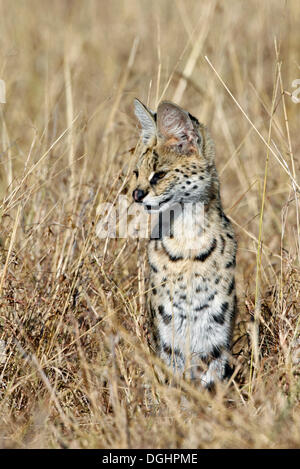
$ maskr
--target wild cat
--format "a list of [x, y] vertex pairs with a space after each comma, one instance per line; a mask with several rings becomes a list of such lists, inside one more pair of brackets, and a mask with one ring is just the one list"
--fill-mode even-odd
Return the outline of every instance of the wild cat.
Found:
[[232, 225], [222, 209], [218, 177], [214, 161], [215, 153], [214, 144], [206, 127], [193, 116], [172, 102], [165, 101], [160, 103], [156, 113], [148, 109], [139, 100], [135, 100], [135, 113], [140, 123], [143, 148], [135, 170], [136, 182], [133, 199], [151, 213], [158, 213], [158, 218], [152, 232], [148, 247], [148, 257], [150, 269], [150, 282], [148, 298], [149, 326], [153, 345], [157, 354], [179, 374], [188, 372], [190, 377], [200, 379], [205, 387], [211, 388], [217, 380], [224, 380], [229, 369], [228, 361], [237, 306], [235, 286], [236, 242]]

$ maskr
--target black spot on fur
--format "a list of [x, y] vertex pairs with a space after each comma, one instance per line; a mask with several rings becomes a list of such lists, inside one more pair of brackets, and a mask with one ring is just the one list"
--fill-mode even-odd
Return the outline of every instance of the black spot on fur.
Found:
[[204, 383], [204, 385], [208, 392], [213, 394], [215, 391], [215, 383], [213, 382], [209, 382], [211, 383]]
[[175, 256], [171, 254], [163, 243], [162, 242], [162, 246], [164, 250], [168, 257], [169, 257], [170, 261], [175, 262], [180, 261], [178, 260], [183, 260], [183, 257], [181, 256]]
[[181, 305], [175, 302], [172, 303], [173, 308], [177, 308], [178, 310], [182, 311], [183, 309]]
[[226, 362], [224, 371], [224, 379], [229, 379], [232, 375], [234, 371], [234, 368], [229, 365], [228, 362]]
[[163, 343], [162, 348], [164, 353], [165, 353], [170, 356], [171, 356], [174, 351], [174, 355], [181, 358], [181, 359], [183, 358], [182, 354], [178, 348], [172, 349], [173, 348], [169, 345], [165, 343]]
[[214, 347], [210, 355], [212, 357], [210, 358], [216, 359], [220, 357], [221, 352], [219, 348], [220, 347], [215, 346]]
[[234, 299], [233, 309], [231, 313], [231, 317], [234, 318], [237, 314], [238, 310], [237, 297], [235, 294]]
[[168, 354], [166, 355], [170, 355], [172, 354], [172, 350], [171, 346], [168, 345], [164, 343], [163, 345], [163, 349], [164, 353]]
[[209, 302], [213, 300], [216, 294], [216, 291], [208, 297], [208, 300]]
[[155, 349], [158, 350], [160, 347], [160, 337], [156, 329], [153, 329], [152, 332], [152, 339], [154, 344], [153, 344]]
[[159, 271], [157, 269], [153, 264], [149, 263], [151, 270], [154, 270], [152, 271], [156, 273]]
[[183, 326], [183, 322], [187, 319], [187, 316], [184, 314], [180, 314], [180, 330]]
[[193, 259], [195, 260], [203, 262], [209, 257], [216, 248], [217, 244], [217, 242], [215, 238], [214, 238], [209, 249], [206, 251], [200, 254]]
[[236, 265], [236, 260], [235, 255], [232, 260], [228, 262], [225, 266], [226, 269], [228, 269], [232, 267], [235, 267]]
[[172, 316], [165, 313], [165, 310], [163, 305], [159, 305], [158, 307], [158, 311], [163, 320], [163, 321], [166, 325], [170, 324], [171, 320], [172, 320]]
[[219, 215], [223, 222], [223, 226], [226, 227], [230, 224], [230, 221], [223, 211], [222, 207], [219, 205], [217, 208], [217, 209], [219, 213]]
[[225, 246], [225, 240], [223, 236], [221, 235], [220, 234], [221, 244], [222, 242], [221, 247], [221, 254], [225, 253], [224, 252]]
[[228, 295], [232, 295], [231, 294], [235, 286], [235, 278], [233, 277], [230, 283], [228, 290]]
[[220, 314], [218, 315], [213, 315], [213, 317], [214, 321], [221, 325], [225, 324], [224, 323], [225, 317]]
[[155, 319], [153, 318], [157, 315], [156, 314], [155, 310], [152, 306], [150, 302], [150, 315], [151, 319]]
[[222, 313], [224, 313], [228, 310], [228, 306], [229, 306], [228, 302], [224, 302], [226, 303], [223, 303], [221, 307]]
[[218, 324], [223, 325], [225, 320], [225, 314], [228, 309], [228, 302], [224, 302], [221, 307], [221, 311], [218, 314], [214, 315], [213, 314], [213, 318]]
[[223, 215], [222, 219], [223, 217], [223, 222], [225, 226], [228, 226], [230, 224], [230, 220], [228, 218], [223, 211]]
[[204, 304], [204, 305], [196, 307], [195, 310], [195, 311], [200, 312], [198, 311], [202, 311], [208, 308], [209, 306], [208, 304]]

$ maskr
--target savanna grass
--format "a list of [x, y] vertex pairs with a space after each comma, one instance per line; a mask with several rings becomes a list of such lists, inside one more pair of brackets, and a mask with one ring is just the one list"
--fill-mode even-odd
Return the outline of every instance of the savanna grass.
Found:
[[[297, 0], [208, 2], [175, 0], [79, 1], [0, 0], [0, 79], [6, 80], [6, 104], [0, 104], [0, 192], [1, 196], [0, 271], [0, 446], [6, 448], [283, 448], [300, 447], [299, 232], [299, 193], [300, 107], [291, 98], [293, 80], [300, 78], [300, 4]], [[234, 224], [239, 243], [237, 266], [237, 285], [240, 310], [234, 334], [233, 359], [235, 370], [229, 383], [219, 386], [214, 395], [185, 381], [170, 386], [162, 384], [157, 373], [168, 375], [168, 371], [147, 349], [144, 325], [147, 266], [144, 239], [99, 239], [97, 229], [103, 202], [116, 203], [118, 195], [129, 195], [138, 131], [131, 104], [135, 96], [154, 108], [162, 98], [174, 100], [210, 127], [215, 141], [224, 207]]]

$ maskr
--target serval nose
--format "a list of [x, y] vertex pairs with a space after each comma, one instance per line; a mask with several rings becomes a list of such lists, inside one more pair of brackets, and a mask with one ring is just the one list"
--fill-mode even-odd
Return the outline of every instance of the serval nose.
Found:
[[140, 189], [135, 189], [132, 194], [134, 201], [138, 203], [141, 203], [143, 199], [147, 194], [144, 190]]

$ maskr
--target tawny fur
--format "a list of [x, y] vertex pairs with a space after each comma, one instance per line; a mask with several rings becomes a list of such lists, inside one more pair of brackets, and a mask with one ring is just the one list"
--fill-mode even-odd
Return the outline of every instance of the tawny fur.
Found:
[[148, 322], [152, 339], [151, 344], [157, 354], [177, 373], [189, 373], [189, 377], [201, 379], [204, 385], [209, 387], [226, 376], [236, 310], [235, 276], [236, 241], [232, 227], [222, 208], [219, 190], [219, 182], [214, 160], [215, 153], [214, 145], [207, 128], [194, 117], [173, 103], [163, 101], [155, 114], [136, 99], [135, 111], [142, 128], [143, 148], [136, 169], [136, 188], [132, 195], [135, 201], [142, 204], [151, 213], [157, 212], [157, 221], [149, 241], [148, 252], [150, 271], [150, 280], [148, 300]]

